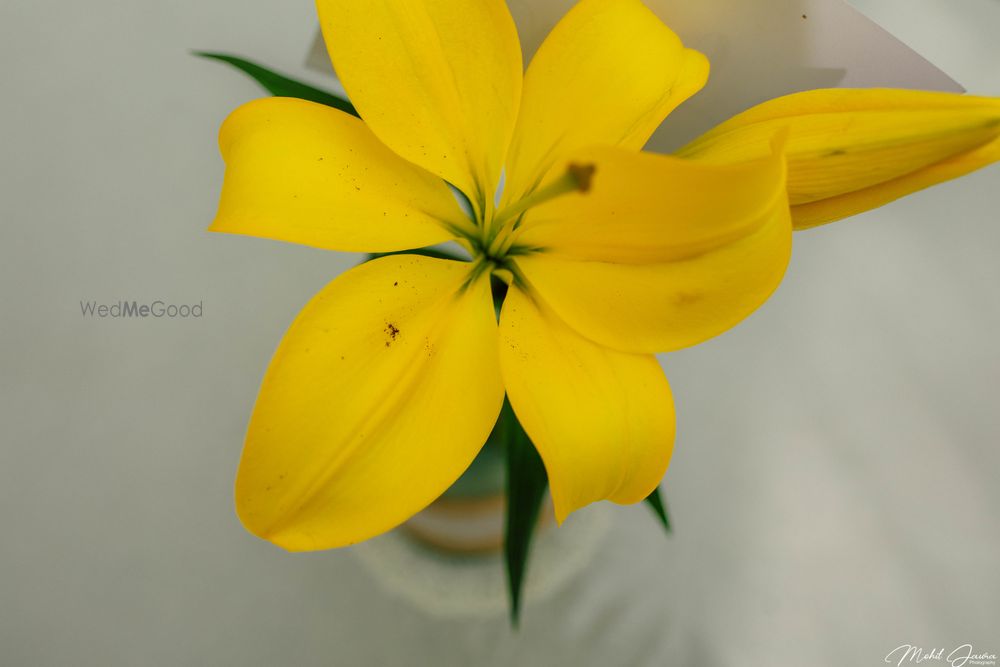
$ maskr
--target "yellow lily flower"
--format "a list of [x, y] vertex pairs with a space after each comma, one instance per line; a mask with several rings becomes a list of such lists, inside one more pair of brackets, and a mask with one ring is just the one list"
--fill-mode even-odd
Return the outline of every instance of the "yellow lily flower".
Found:
[[[768, 298], [782, 278], [790, 254], [792, 226], [784, 151], [774, 137], [789, 133], [781, 122], [753, 132], [753, 146], [717, 159], [692, 148], [690, 159], [639, 152], [665, 115], [705, 85], [709, 66], [638, 0], [582, 0], [559, 22], [523, 73], [518, 36], [503, 0], [423, 0], [414, 2], [317, 0], [321, 24], [334, 66], [364, 122], [329, 107], [284, 97], [254, 101], [233, 112], [220, 131], [220, 148], [227, 166], [219, 211], [211, 229], [346, 251], [387, 252], [457, 240], [472, 252], [471, 263], [397, 254], [368, 262], [338, 277], [307, 304], [286, 333], [264, 378], [250, 424], [236, 485], [237, 511], [248, 530], [291, 551], [322, 549], [355, 543], [391, 529], [439, 497], [473, 461], [498, 417], [505, 392], [545, 463], [558, 520], [598, 499], [635, 504], [653, 491], [666, 471], [673, 445], [674, 417], [669, 386], [654, 355], [698, 343], [733, 327]], [[493, 273], [511, 285], [497, 322], [489, 283]], [[800, 133], [792, 126], [788, 154], [800, 165]], [[448, 184], [462, 191], [472, 204], [472, 216], [464, 214]], [[864, 148], [888, 165], [900, 151]], [[969, 151], [973, 142], [947, 139], [949, 147]], [[854, 181], [834, 187], [830, 198], [856, 187]], [[947, 131], [962, 133], [971, 126], [957, 121]]]

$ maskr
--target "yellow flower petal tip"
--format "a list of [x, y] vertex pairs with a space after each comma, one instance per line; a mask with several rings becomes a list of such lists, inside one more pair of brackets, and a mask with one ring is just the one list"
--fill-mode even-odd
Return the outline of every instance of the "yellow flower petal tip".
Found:
[[708, 76], [708, 60], [701, 54], [684, 47], [679, 37], [639, 0], [581, 0], [559, 21], [537, 51], [525, 72], [523, 95], [508, 158], [504, 204], [516, 202], [539, 185], [554, 164], [562, 168], [566, 156], [592, 145], [621, 146], [636, 150], [642, 147], [668, 114], [704, 86]]
[[677, 152], [680, 157], [718, 164], [744, 160], [762, 155], [777, 129], [788, 129], [786, 148], [789, 166], [788, 189], [795, 228], [802, 229], [838, 220], [882, 205], [913, 192], [965, 174], [1000, 160], [1000, 100], [947, 93], [879, 89], [867, 90], [834, 89], [803, 92], [765, 102], [725, 122]]
[[282, 341], [264, 378], [249, 426], [236, 484], [237, 513], [249, 531], [291, 551], [323, 549], [352, 544], [389, 530], [432, 502], [458, 478], [480, 450], [497, 418], [504, 397], [497, 356], [497, 327], [487, 274], [470, 283], [470, 264], [401, 254], [368, 262], [336, 278], [301, 311]]
[[666, 471], [672, 453], [675, 424], [671, 392], [663, 371], [654, 356], [619, 352], [590, 341], [573, 330], [536, 297], [532, 297], [519, 288], [512, 288], [504, 303], [500, 323], [500, 363], [511, 406], [539, 452], [547, 470], [557, 521], [562, 522], [571, 512], [603, 499], [627, 505], [643, 500], [658, 485]]
[[399, 157], [383, 145], [362, 121], [335, 109], [307, 101], [288, 98], [266, 98], [247, 103], [230, 114], [220, 130], [219, 144], [226, 168], [218, 212], [209, 230], [275, 239], [334, 250], [384, 252], [434, 244], [451, 239], [464, 218], [450, 189], [440, 179]]
[[588, 149], [573, 157], [597, 168], [591, 192], [568, 195], [542, 204], [527, 213], [517, 243], [542, 251], [514, 258], [524, 280], [571, 327], [601, 345], [628, 352], [645, 353], [669, 351], [693, 345], [730, 329], [760, 306], [778, 286], [790, 258], [792, 231], [785, 187], [787, 170], [779, 136], [775, 142], [776, 153], [737, 165], [709, 165], [673, 157], [609, 148]]
[[500, 178], [521, 97], [522, 55], [515, 25], [504, 0], [431, 0], [404, 3], [397, 0], [316, 0], [320, 23], [334, 66], [350, 98], [375, 135], [393, 151], [463, 190], [481, 215], [492, 208], [492, 194]]

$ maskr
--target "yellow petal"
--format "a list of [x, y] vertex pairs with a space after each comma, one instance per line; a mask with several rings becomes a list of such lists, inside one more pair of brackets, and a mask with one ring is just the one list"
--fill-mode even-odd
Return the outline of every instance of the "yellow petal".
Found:
[[709, 165], [667, 156], [604, 147], [585, 150], [573, 155], [573, 163], [593, 165], [595, 169], [589, 190], [562, 196], [527, 211], [515, 243], [558, 257], [620, 263], [649, 263], [678, 260], [698, 255], [745, 237], [773, 219], [776, 210], [785, 205], [785, 164], [779, 152], [764, 159], [733, 165]]
[[508, 162], [504, 202], [514, 202], [538, 186], [554, 162], [587, 145], [617, 145], [638, 150], [671, 110], [703, 87], [708, 75], [708, 61], [702, 54], [684, 48], [679, 38], [638, 0], [582, 0], [559, 22], [535, 54], [526, 73], [521, 108]]
[[248, 431], [236, 485], [237, 512], [250, 532], [292, 551], [324, 549], [355, 543], [391, 529], [433, 501], [459, 477], [480, 450], [498, 416], [503, 397], [497, 350], [497, 326], [486, 274], [467, 285], [470, 264], [406, 255], [382, 258], [357, 267], [333, 281], [303, 309], [280, 344], [263, 381]]
[[675, 426], [672, 397], [661, 367], [653, 356], [622, 353], [599, 346], [575, 333], [539, 300], [533, 300], [518, 288], [512, 288], [503, 305], [500, 328], [500, 358], [504, 380], [512, 407], [543, 459], [548, 475], [557, 518], [560, 522], [571, 512], [593, 502], [605, 499], [624, 504], [639, 502], [654, 490], [666, 471], [672, 451]]
[[[539, 227], [528, 226], [518, 243], [531, 239], [541, 244], [541, 251], [514, 258], [522, 279], [539, 293], [560, 317], [581, 334], [602, 345], [624, 351], [642, 353], [671, 351], [701, 342], [736, 325], [767, 300], [782, 278], [791, 253], [791, 222], [784, 186], [785, 167], [780, 153], [747, 164], [726, 166], [696, 165], [665, 156], [636, 155], [604, 150], [590, 153], [599, 162], [590, 193], [569, 196], [540, 208]], [[594, 194], [592, 213], [587, 213], [588, 196]], [[562, 213], [546, 222], [545, 211]], [[583, 231], [574, 238], [574, 223]]]
[[270, 238], [334, 250], [378, 252], [408, 249], [446, 241], [454, 236], [453, 229], [463, 223], [463, 216], [450, 189], [438, 178], [398, 157], [380, 143], [362, 121], [329, 107], [292, 98], [266, 98], [243, 105], [229, 116], [220, 130], [220, 146], [226, 169], [219, 210], [210, 230]]
[[900, 177], [847, 194], [793, 207], [794, 220], [796, 229], [806, 229], [842, 219], [878, 207], [912, 193], [967, 174], [994, 163], [1000, 161], [1000, 136], [992, 141], [978, 148], [955, 156]]
[[944, 93], [897, 90], [854, 90], [840, 89], [802, 92], [766, 102], [732, 118], [679, 151], [680, 156], [713, 163], [724, 163], [755, 158], [765, 154], [777, 128], [789, 127], [787, 150], [789, 167], [788, 186], [795, 228], [811, 227], [880, 206], [909, 193], [964, 174], [1000, 159], [1000, 100]]
[[490, 207], [516, 117], [522, 77], [522, 60], [515, 26], [503, 0], [427, 0], [402, 2], [398, 0], [317, 0], [321, 26], [335, 69], [351, 99], [374, 133], [398, 154], [440, 176], [466, 193], [480, 211]]

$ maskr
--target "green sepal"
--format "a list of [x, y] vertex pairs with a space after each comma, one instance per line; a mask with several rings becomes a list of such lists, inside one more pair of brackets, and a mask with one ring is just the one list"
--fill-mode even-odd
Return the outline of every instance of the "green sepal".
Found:
[[360, 117], [354, 106], [347, 100], [340, 96], [292, 79], [268, 69], [260, 65], [236, 56], [221, 53], [194, 51], [194, 55], [227, 63], [247, 74], [271, 94], [276, 96], [298, 98], [326, 105], [355, 116]]
[[[382, 257], [401, 254], [413, 254], [440, 259], [459, 261], [466, 261], [468, 259], [444, 248], [436, 247], [426, 247], [408, 250], [378, 253], [369, 253], [365, 261], [370, 261]], [[495, 276], [491, 276], [491, 289], [498, 313], [508, 290], [507, 284]]]
[[671, 526], [665, 503], [662, 498], [659, 488], [656, 488], [645, 500], [659, 520], [668, 534], [672, 532]]
[[505, 400], [500, 417], [507, 455], [507, 498], [504, 555], [508, 578], [508, 587], [510, 599], [510, 620], [513, 627], [518, 627], [521, 605], [521, 597], [532, 540], [548, 484], [547, 475], [542, 461], [530, 439], [514, 414], [509, 402]]
[[434, 247], [425, 247], [406, 250], [375, 253], [369, 253], [366, 262], [383, 257], [396, 255], [411, 254], [440, 259], [459, 261], [468, 261], [446, 248]]

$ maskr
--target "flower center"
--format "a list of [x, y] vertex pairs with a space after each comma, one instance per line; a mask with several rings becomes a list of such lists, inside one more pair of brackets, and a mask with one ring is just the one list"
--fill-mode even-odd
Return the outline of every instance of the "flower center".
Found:
[[508, 257], [534, 252], [532, 248], [517, 243], [525, 213], [532, 208], [562, 196], [575, 192], [588, 193], [596, 168], [591, 164], [570, 164], [564, 174], [544, 187], [530, 192], [518, 201], [493, 214], [490, 219], [477, 221], [478, 237], [468, 238], [475, 259], [480, 262], [491, 263], [498, 269], [508, 268]]

